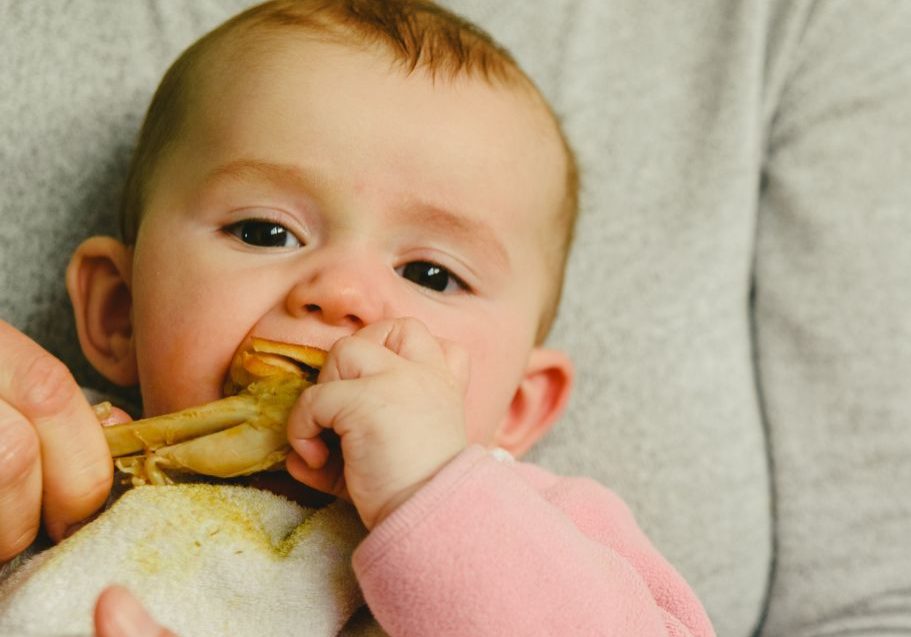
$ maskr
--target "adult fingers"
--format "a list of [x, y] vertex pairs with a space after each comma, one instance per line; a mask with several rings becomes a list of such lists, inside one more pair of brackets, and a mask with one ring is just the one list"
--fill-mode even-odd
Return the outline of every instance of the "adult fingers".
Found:
[[0, 563], [10, 560], [29, 546], [36, 536], [40, 525], [41, 478], [40, 467], [40, 450], [37, 435], [24, 416], [0, 399]]
[[110, 490], [113, 470], [108, 448], [93, 411], [66, 366], [8, 324], [0, 322], [0, 399], [16, 410], [34, 427], [41, 448], [41, 470], [44, 500], [43, 507], [47, 529], [53, 540], [62, 538], [68, 526], [84, 519], [102, 506]]
[[102, 591], [97, 601], [94, 613], [94, 618], [96, 637], [177, 637], [174, 633], [158, 624], [131, 593], [121, 586], [112, 586]]

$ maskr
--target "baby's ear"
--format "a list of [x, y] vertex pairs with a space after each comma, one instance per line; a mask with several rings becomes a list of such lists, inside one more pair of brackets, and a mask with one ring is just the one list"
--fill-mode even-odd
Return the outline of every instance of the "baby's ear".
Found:
[[135, 385], [138, 380], [132, 325], [132, 298], [130, 289], [132, 258], [132, 250], [119, 241], [109, 237], [94, 236], [84, 241], [73, 254], [66, 273], [66, 284], [74, 310], [78, 336], [82, 350], [89, 361], [101, 374], [114, 383], [123, 386]]
[[522, 380], [515, 394], [509, 410], [494, 437], [494, 443], [517, 457], [522, 455], [547, 433], [563, 412], [567, 404], [575, 370], [568, 356], [559, 351], [541, 348], [535, 348], [532, 352]]

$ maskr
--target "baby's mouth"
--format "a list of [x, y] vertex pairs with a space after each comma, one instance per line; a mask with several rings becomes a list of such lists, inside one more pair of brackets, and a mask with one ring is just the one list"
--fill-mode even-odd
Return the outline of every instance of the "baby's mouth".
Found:
[[252, 383], [277, 374], [286, 373], [302, 376], [312, 384], [316, 381], [326, 356], [326, 351], [313, 346], [288, 343], [256, 337], [248, 337], [238, 348], [234, 356], [225, 380], [223, 390], [224, 396], [232, 396], [242, 391]]
[[[281, 474], [290, 478], [283, 469], [285, 459], [290, 451], [285, 430], [290, 410], [303, 390], [314, 383], [327, 354], [318, 348], [253, 338], [234, 356], [225, 386], [225, 398], [190, 409], [104, 428], [105, 435], [118, 469], [132, 476], [133, 484], [168, 484], [176, 481], [199, 480], [198, 476], [234, 479], [264, 472], [280, 474], [246, 480], [286, 494], [288, 485]], [[296, 499], [307, 490], [292, 479]]]
[[[256, 355], [260, 359], [293, 373], [292, 365], [304, 373], [309, 382], [315, 383], [325, 355], [325, 350], [307, 345], [295, 345], [251, 337], [241, 346], [233, 359], [231, 368], [225, 380], [224, 391], [226, 396], [235, 394], [251, 381], [242, 371], [244, 358], [249, 361], [251, 356]], [[255, 488], [271, 492], [305, 507], [320, 508], [334, 501], [336, 497], [311, 488], [296, 480], [283, 468], [260, 472], [234, 478], [219, 480], [219, 482]], [[304, 357], [309, 363], [303, 362]]]

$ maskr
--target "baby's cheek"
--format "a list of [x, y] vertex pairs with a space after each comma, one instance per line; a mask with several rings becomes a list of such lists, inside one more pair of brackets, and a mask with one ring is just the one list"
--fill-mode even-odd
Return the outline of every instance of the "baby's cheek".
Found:
[[500, 427], [508, 417], [519, 386], [523, 378], [531, 348], [532, 338], [525, 327], [498, 315], [490, 317], [486, 329], [477, 331], [471, 342], [470, 382], [466, 398], [466, 433], [470, 441], [487, 445], [493, 444]]
[[[137, 335], [138, 343], [137, 355], [145, 415], [150, 416], [174, 411], [218, 399], [222, 394], [222, 387], [229, 362], [234, 350], [235, 340], [220, 331], [218, 322], [207, 323], [213, 327], [205, 331], [180, 320], [170, 322], [150, 322], [142, 335]], [[208, 324], [201, 321], [200, 326]]]
[[487, 377], [473, 373], [465, 399], [465, 412], [466, 436], [469, 442], [485, 445], [492, 444], [497, 430], [508, 410], [512, 395], [499, 379]]

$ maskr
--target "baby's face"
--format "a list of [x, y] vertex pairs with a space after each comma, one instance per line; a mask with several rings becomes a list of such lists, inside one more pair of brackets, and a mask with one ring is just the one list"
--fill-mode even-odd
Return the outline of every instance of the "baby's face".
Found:
[[159, 166], [136, 243], [132, 280], [134, 332], [146, 416], [218, 399], [235, 348], [250, 335], [328, 348], [340, 337], [378, 320], [405, 316], [420, 319], [435, 336], [459, 343], [471, 356], [471, 378], [465, 403], [469, 439], [485, 443], [507, 410], [528, 359], [548, 289], [552, 261], [544, 258], [564, 194], [565, 161], [557, 133], [542, 108], [520, 89], [495, 88], [480, 79], [432, 79], [419, 70], [408, 76], [381, 54], [328, 43], [285, 38], [260, 54], [255, 64], [225, 64], [199, 81], [182, 133]]

